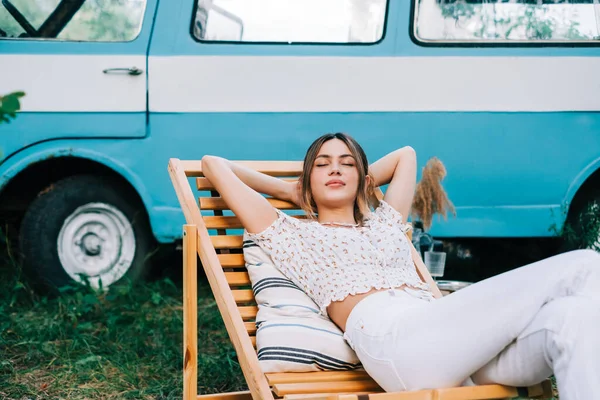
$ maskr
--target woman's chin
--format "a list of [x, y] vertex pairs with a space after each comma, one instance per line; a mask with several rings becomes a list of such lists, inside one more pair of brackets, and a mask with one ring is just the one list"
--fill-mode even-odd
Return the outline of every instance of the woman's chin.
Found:
[[354, 207], [355, 198], [347, 196], [327, 196], [327, 197], [320, 199], [317, 203], [319, 207], [331, 208]]

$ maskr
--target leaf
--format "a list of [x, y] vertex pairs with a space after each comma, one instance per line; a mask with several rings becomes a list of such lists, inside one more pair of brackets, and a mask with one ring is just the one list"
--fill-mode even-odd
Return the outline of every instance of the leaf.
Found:
[[0, 97], [0, 112], [7, 114], [14, 117], [16, 112], [20, 110], [20, 103], [19, 99], [24, 96], [25, 96], [25, 92], [16, 92]]
[[152, 303], [156, 305], [159, 305], [161, 302], [162, 297], [161, 297], [160, 293], [156, 292], [153, 292], [151, 298]]
[[98, 299], [95, 295], [91, 294], [87, 294], [83, 297], [82, 302], [86, 305], [94, 305], [98, 303]]

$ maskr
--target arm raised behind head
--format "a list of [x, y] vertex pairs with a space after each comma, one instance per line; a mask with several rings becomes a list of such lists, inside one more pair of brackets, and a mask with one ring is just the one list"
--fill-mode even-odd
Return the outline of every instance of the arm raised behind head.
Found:
[[283, 200], [292, 201], [292, 191], [295, 186], [281, 180], [242, 166], [220, 157], [206, 155], [202, 159], [202, 166], [205, 177], [209, 179], [226, 203], [239, 219], [246, 230], [251, 233], [257, 233], [261, 232], [271, 225], [277, 218], [276, 210], [260, 193], [266, 194]]
[[390, 153], [375, 162], [370, 166], [369, 170], [375, 181], [375, 186], [379, 186], [389, 184], [384, 196], [384, 200], [400, 213], [406, 221], [411, 211], [411, 206], [414, 197], [416, 184], [417, 160], [416, 153], [412, 147], [406, 146]]

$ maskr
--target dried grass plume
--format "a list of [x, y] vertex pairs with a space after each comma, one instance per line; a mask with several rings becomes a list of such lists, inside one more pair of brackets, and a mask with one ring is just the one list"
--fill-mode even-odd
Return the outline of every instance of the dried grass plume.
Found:
[[422, 221], [425, 230], [428, 230], [432, 223], [433, 216], [440, 213], [446, 220], [448, 212], [451, 212], [455, 217], [456, 213], [454, 206], [448, 197], [441, 183], [447, 174], [446, 169], [442, 162], [438, 158], [434, 157], [427, 162], [422, 171], [422, 178], [416, 187], [416, 191], [412, 208], [412, 214]]

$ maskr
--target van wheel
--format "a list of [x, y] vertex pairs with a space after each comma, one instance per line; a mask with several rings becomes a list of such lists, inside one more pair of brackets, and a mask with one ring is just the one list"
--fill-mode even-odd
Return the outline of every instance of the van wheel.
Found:
[[104, 176], [78, 175], [66, 178], [53, 184], [45, 190], [31, 203], [22, 220], [19, 243], [24, 272], [37, 282], [55, 289], [76, 282], [83, 283], [87, 281], [94, 288], [107, 287], [125, 279], [136, 280], [141, 279], [149, 269], [147, 258], [154, 244], [148, 220], [142, 205], [131, 195], [128, 187]]
[[563, 243], [563, 251], [578, 249], [592, 249], [600, 252], [600, 192], [595, 192], [588, 196], [586, 200], [573, 204], [568, 216], [562, 235]]

